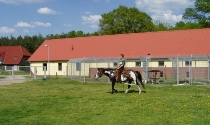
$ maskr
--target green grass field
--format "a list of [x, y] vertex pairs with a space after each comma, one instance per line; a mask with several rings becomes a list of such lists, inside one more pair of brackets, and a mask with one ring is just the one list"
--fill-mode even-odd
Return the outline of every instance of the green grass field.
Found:
[[132, 86], [130, 92], [126, 94], [124, 92], [126, 84], [123, 91], [123, 84], [116, 84], [116, 88], [119, 92], [114, 94], [110, 94], [111, 90], [111, 84], [103, 83], [82, 83], [61, 78], [50, 78], [45, 81], [29, 81], [25, 83], [0, 86], [0, 125], [108, 125], [112, 124], [119, 125], [138, 125], [142, 124], [147, 125], [210, 125], [210, 88], [207, 86], [183, 86], [161, 85], [146, 85], [146, 93], [138, 94], [138, 89], [136, 86]]
[[8, 71], [0, 70], [0, 75], [10, 75], [11, 71]]

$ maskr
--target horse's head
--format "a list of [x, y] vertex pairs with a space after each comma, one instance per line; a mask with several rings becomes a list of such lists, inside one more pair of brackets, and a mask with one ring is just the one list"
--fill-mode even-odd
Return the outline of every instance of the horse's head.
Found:
[[96, 72], [95, 79], [96, 79], [100, 78], [103, 74], [104, 72], [103, 68], [98, 68]]

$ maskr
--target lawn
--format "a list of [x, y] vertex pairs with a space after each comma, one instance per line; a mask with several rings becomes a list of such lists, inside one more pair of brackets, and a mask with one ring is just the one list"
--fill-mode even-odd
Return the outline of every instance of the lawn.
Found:
[[11, 71], [8, 71], [0, 70], [0, 75], [10, 75], [11, 73]]
[[45, 81], [29, 81], [25, 83], [8, 85], [6, 86], [0, 86], [0, 124], [3, 125], [67, 125], [108, 125], [112, 124], [119, 125], [140, 125], [138, 124], [150, 125], [206, 125], [210, 124], [210, 91], [208, 86], [183, 86], [161, 85], [146, 85], [146, 93], [138, 94], [138, 87], [132, 86], [129, 93], [125, 94], [123, 90], [123, 84], [116, 84], [116, 88], [119, 92], [114, 94], [110, 94], [111, 90], [111, 84], [103, 83], [82, 83], [61, 78], [50, 78]]
[[[17, 75], [29, 75], [31, 73], [29, 72], [23, 71], [19, 70], [21, 71], [14, 71], [14, 74]], [[12, 73], [12, 71], [8, 71], [0, 70], [0, 75], [11, 75]]]

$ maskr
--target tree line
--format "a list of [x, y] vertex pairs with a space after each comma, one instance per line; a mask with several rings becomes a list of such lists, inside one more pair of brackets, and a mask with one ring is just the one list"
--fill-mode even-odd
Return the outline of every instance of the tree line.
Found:
[[25, 48], [31, 53], [35, 52], [35, 51], [42, 43], [45, 39], [49, 39], [72, 38], [76, 37], [95, 36], [103, 35], [122, 34], [130, 33], [149, 32], [161, 31], [172, 30], [176, 30], [193, 29], [206, 28], [210, 28], [210, 1], [208, 0], [196, 0], [194, 4], [194, 8], [186, 8], [182, 18], [183, 18], [183, 20], [176, 23], [175, 26], [171, 26], [170, 24], [161, 22], [153, 22], [152, 18], [146, 13], [142, 11], [141, 11], [135, 7], [128, 8], [128, 7], [120, 5], [119, 7], [107, 13], [105, 13], [101, 15], [102, 17], [99, 21], [99, 30], [93, 33], [85, 33], [82, 31], [75, 31], [73, 30], [67, 33], [55, 34], [49, 34], [44, 37], [40, 34], [31, 36], [19, 36], [16, 38], [11, 35], [10, 37], [1, 37], [0, 40], [0, 46], [15, 46], [19, 45], [24, 47]]
[[23, 47], [32, 54], [36, 51], [36, 50], [44, 41], [44, 40], [48, 39], [52, 39], [69, 38], [79, 37], [90, 36], [94, 36], [98, 35], [97, 32], [93, 33], [88, 33], [86, 34], [81, 31], [75, 31], [73, 30], [67, 33], [57, 34], [49, 34], [44, 37], [40, 34], [31, 36], [25, 35], [27, 36], [23, 36], [19, 35], [16, 39], [15, 37], [11, 35], [10, 37], [0, 37], [0, 46], [21, 46]]

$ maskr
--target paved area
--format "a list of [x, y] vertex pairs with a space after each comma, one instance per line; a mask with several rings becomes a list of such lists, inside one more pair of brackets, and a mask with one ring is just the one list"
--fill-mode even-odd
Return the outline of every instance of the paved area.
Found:
[[16, 75], [14, 76], [14, 80], [12, 80], [12, 75], [6, 75], [4, 76], [0, 75], [1, 77], [5, 77], [6, 78], [1, 78], [0, 81], [0, 85], [10, 85], [16, 83], [22, 83], [27, 81], [25, 77], [21, 75]]

